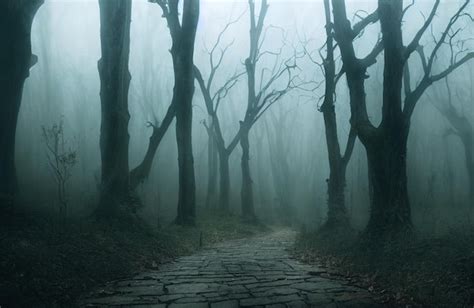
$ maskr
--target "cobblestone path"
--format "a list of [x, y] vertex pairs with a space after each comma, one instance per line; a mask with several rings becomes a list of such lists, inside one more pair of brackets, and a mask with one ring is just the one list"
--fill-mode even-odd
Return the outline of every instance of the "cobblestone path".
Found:
[[321, 277], [322, 270], [317, 267], [303, 264], [291, 258], [286, 250], [294, 241], [295, 233], [288, 230], [282, 230], [271, 234], [249, 239], [231, 241], [223, 243], [189, 256], [179, 258], [172, 263], [162, 265], [158, 270], [145, 272], [129, 279], [112, 282], [103, 289], [92, 294], [82, 303], [86, 307], [158, 307], [162, 308], [203, 307], [215, 308], [228, 307], [371, 307], [377, 306], [371, 299], [370, 295], [367, 291], [348, 285], [342, 281]]

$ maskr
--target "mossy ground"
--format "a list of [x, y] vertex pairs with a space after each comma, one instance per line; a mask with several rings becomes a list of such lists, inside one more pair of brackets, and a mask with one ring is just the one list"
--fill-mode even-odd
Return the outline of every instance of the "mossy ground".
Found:
[[89, 290], [105, 282], [129, 276], [147, 268], [154, 268], [180, 255], [189, 254], [198, 249], [225, 240], [252, 236], [269, 229], [261, 225], [251, 225], [243, 224], [238, 216], [203, 213], [194, 227], [184, 227], [171, 224], [159, 229], [151, 228], [138, 218], [122, 219], [105, 223], [90, 219], [69, 219], [61, 222], [45, 214], [16, 212], [6, 213], [0, 217], [0, 307], [41, 307], [72, 306], [77, 298]]
[[474, 301], [474, 232], [465, 230], [453, 232], [440, 238], [423, 238], [419, 235], [409, 239], [401, 239], [393, 243], [384, 243], [375, 248], [368, 248], [366, 244], [360, 242], [356, 232], [339, 234], [301, 233], [294, 247], [294, 255], [305, 262], [316, 263], [327, 268], [330, 275], [340, 276], [368, 289], [386, 305], [401, 306], [399, 305], [458, 307], [473, 307]]

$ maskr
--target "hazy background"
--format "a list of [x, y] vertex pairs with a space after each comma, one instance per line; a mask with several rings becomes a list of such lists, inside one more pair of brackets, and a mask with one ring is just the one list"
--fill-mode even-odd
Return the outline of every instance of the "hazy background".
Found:
[[[38, 13], [33, 28], [33, 52], [40, 58], [26, 83], [17, 134], [17, 167], [21, 188], [27, 202], [54, 210], [55, 183], [48, 166], [40, 129], [64, 118], [65, 132], [71, 146], [77, 148], [78, 158], [69, 187], [71, 213], [84, 216], [95, 207], [100, 175], [99, 133], [100, 129], [100, 84], [97, 65], [100, 54], [98, 2], [90, 0], [47, 0]], [[277, 204], [270, 163], [269, 141], [278, 133], [284, 138], [284, 150], [290, 166], [294, 194], [292, 206], [297, 213], [298, 221], [315, 228], [324, 220], [326, 209], [326, 182], [328, 167], [323, 118], [318, 108], [323, 91], [322, 87], [313, 93], [295, 91], [273, 107], [251, 131], [251, 162], [257, 215], [272, 220], [272, 210]], [[436, 233], [444, 232], [453, 226], [470, 223], [467, 178], [462, 145], [457, 137], [445, 135], [449, 125], [434, 106], [445, 104], [447, 97], [444, 82], [439, 82], [423, 97], [414, 114], [408, 149], [409, 186], [414, 222], [420, 229]], [[151, 129], [146, 127], [147, 121], [162, 120], [171, 99], [173, 75], [170, 53], [170, 35], [159, 6], [143, 0], [133, 0], [130, 66], [132, 78], [130, 90], [130, 168], [136, 167], [146, 151]], [[207, 77], [209, 69], [207, 52], [224, 26], [244, 13], [238, 22], [230, 27], [223, 39], [223, 46], [234, 41], [216, 78], [216, 87], [236, 72], [244, 70], [243, 63], [248, 53], [248, 16], [247, 1], [201, 0], [201, 14], [196, 43], [195, 63]], [[138, 189], [145, 205], [140, 213], [152, 223], [171, 221], [175, 216], [177, 200], [177, 152], [174, 123], [160, 146], [149, 180]], [[299, 1], [269, 0], [270, 7], [265, 24], [285, 29], [286, 41], [284, 55], [301, 49], [300, 42], [307, 41], [307, 49], [316, 50], [325, 42], [323, 5], [321, 1]], [[347, 173], [347, 207], [355, 227], [364, 227], [369, 211], [366, 159], [364, 148], [357, 142]], [[198, 207], [204, 206], [207, 180], [207, 134], [202, 123], [207, 117], [200, 89], [196, 87], [194, 106], [194, 126], [193, 135]], [[220, 117], [227, 143], [237, 131], [246, 109], [246, 80], [244, 76], [220, 107]], [[474, 67], [472, 62], [451, 75], [455, 106], [474, 123]], [[367, 86], [369, 113], [375, 124], [380, 120], [383, 57], [379, 57], [379, 63], [371, 68]], [[341, 146], [345, 147], [349, 126], [349, 109], [345, 81], [340, 79], [337, 96], [337, 111]], [[432, 1], [418, 1], [405, 17], [404, 32], [405, 40], [409, 40], [420, 26], [432, 5]], [[231, 204], [237, 214], [240, 207], [240, 147], [231, 155]], [[379, 24], [370, 26], [356, 45], [358, 54], [362, 57], [372, 48], [379, 35]], [[433, 33], [438, 34], [460, 2], [445, 0], [434, 23]], [[301, 78], [323, 81], [321, 69], [306, 59], [298, 62]], [[347, 1], [349, 17], [358, 12], [362, 16], [374, 10], [378, 3], [374, 1]], [[283, 45], [281, 29], [274, 28], [269, 31], [263, 50], [277, 50]], [[419, 64], [414, 60], [412, 71], [413, 81], [421, 74]], [[274, 58], [270, 56], [263, 58], [260, 67], [273, 65]], [[474, 39], [473, 28], [466, 27], [462, 35]], [[428, 44], [431, 39], [428, 34], [423, 41]], [[276, 128], [283, 125], [282, 133]], [[442, 58], [437, 63], [447, 63]]]

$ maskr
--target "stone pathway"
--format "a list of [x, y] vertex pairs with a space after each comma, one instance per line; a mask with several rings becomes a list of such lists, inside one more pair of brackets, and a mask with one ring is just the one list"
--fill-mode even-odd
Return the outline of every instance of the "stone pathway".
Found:
[[198, 308], [269, 307], [377, 307], [367, 291], [348, 285], [342, 281], [321, 277], [324, 271], [316, 267], [303, 264], [291, 258], [286, 250], [294, 241], [295, 233], [288, 230], [282, 230], [271, 234], [255, 238], [231, 241], [223, 243], [189, 256], [179, 258], [172, 263], [162, 265], [159, 270], [142, 273], [130, 279], [112, 282], [103, 289], [92, 294], [83, 302], [83, 307], [146, 307], [175, 308], [194, 307]]

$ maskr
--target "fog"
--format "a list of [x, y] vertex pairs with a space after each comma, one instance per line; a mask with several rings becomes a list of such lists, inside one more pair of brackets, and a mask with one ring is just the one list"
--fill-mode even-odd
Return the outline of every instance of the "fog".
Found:
[[[99, 144], [101, 120], [100, 81], [96, 62], [101, 58], [99, 8], [97, 1], [63, 0], [45, 1], [35, 17], [32, 32], [32, 49], [38, 60], [25, 84], [16, 137], [16, 165], [22, 199], [32, 207], [55, 211], [56, 184], [48, 163], [42, 129], [63, 120], [65, 136], [69, 146], [77, 150], [77, 164], [73, 167], [67, 189], [69, 203], [68, 216], [89, 216], [97, 205], [100, 183], [101, 161]], [[256, 216], [263, 221], [279, 223], [280, 189], [272, 163], [281, 166], [285, 160], [289, 167], [286, 181], [295, 225], [316, 229], [325, 222], [327, 210], [327, 183], [329, 168], [323, 114], [319, 111], [324, 93], [324, 76], [322, 70], [305, 55], [297, 59], [298, 79], [309, 82], [305, 88], [293, 90], [269, 108], [250, 131], [250, 164], [252, 172]], [[441, 234], [454, 227], [472, 225], [473, 207], [469, 198], [469, 181], [464, 149], [459, 138], [449, 133], [453, 128], [440, 111], [449, 99], [446, 84], [443, 79], [430, 87], [422, 97], [412, 117], [408, 145], [408, 184], [413, 223], [419, 230], [432, 234]], [[132, 11], [130, 63], [131, 82], [129, 96], [130, 169], [136, 167], [145, 155], [152, 130], [146, 123], [161, 123], [173, 96], [173, 71], [170, 34], [159, 5], [142, 0], [134, 0]], [[249, 13], [247, 1], [202, 0], [195, 48], [194, 63], [205, 76], [209, 76], [209, 52], [224, 27], [231, 21], [235, 21], [222, 36], [218, 50], [229, 46], [214, 80], [216, 89], [236, 73], [245, 71], [244, 63], [249, 49]], [[326, 41], [323, 1], [272, 1], [264, 24], [269, 28], [261, 51], [269, 51], [259, 62], [257, 77], [262, 68], [271, 69], [275, 63], [275, 52], [281, 51], [280, 58], [304, 53], [304, 47], [319, 62], [318, 51]], [[153, 224], [169, 223], [175, 218], [178, 199], [178, 155], [173, 121], [158, 149], [150, 175], [137, 191], [143, 205], [138, 214]], [[369, 220], [370, 208], [366, 151], [357, 139], [347, 170], [346, 189], [346, 206], [352, 225], [362, 230]], [[202, 93], [197, 83], [193, 103], [193, 147], [198, 213], [206, 208], [208, 173], [208, 135], [203, 122], [210, 123]], [[222, 101], [218, 113], [225, 140], [228, 144], [239, 129], [239, 121], [244, 120], [247, 104], [247, 76], [243, 75]], [[460, 114], [474, 124], [474, 63], [468, 62], [449, 76], [453, 104]], [[379, 55], [377, 63], [369, 68], [366, 83], [367, 103], [370, 120], [376, 125], [381, 121], [383, 70], [383, 56]], [[350, 129], [349, 92], [345, 78], [341, 78], [336, 90], [336, 109], [340, 145], [344, 148]], [[403, 25], [404, 39], [407, 44], [423, 24], [432, 7], [432, 1], [417, 1], [406, 14]], [[238, 145], [230, 158], [230, 203], [232, 212], [240, 214], [241, 167], [241, 149]], [[441, 7], [428, 32], [422, 39], [428, 51], [434, 47], [431, 35], [438, 36], [460, 5], [459, 1], [441, 1]], [[370, 52], [380, 36], [380, 24], [376, 23], [369, 26], [355, 43], [356, 53], [362, 58]], [[377, 1], [347, 1], [348, 16], [365, 16], [376, 9]], [[474, 48], [472, 24], [464, 20], [458, 24], [466, 49]], [[434, 65], [433, 71], [443, 71], [449, 58], [449, 48], [443, 46]], [[410, 59], [413, 86], [424, 75], [418, 60]], [[336, 51], [336, 67], [341, 68], [340, 53]], [[466, 12], [474, 13], [474, 7], [470, 4]], [[284, 86], [284, 80], [274, 87]]]

